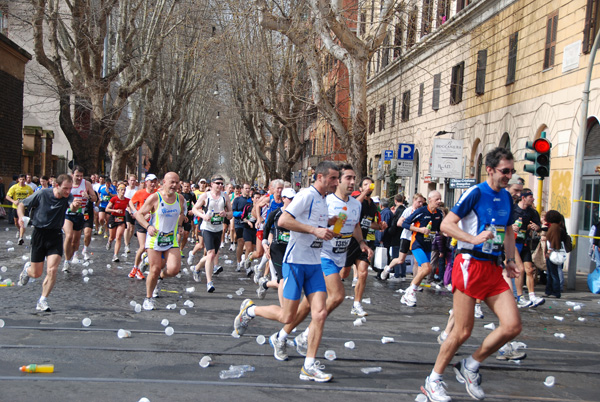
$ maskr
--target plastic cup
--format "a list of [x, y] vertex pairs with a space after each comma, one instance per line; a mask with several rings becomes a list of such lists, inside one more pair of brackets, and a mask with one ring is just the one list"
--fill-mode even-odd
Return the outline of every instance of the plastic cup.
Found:
[[6, 325], [5, 324], [4, 320], [0, 319], [0, 328], [2, 328]]
[[164, 319], [161, 321], [161, 325], [165, 327], [169, 325], [169, 321], [168, 319]]
[[347, 341], [349, 342], [345, 342], [344, 346], [349, 349], [354, 349], [355, 347], [355, 343], [352, 341]]
[[139, 303], [135, 305], [134, 310], [136, 313], [140, 313], [142, 309], [141, 303], [140, 305]]
[[88, 269], [88, 274], [91, 275], [93, 274], [93, 269], [91, 268]]
[[394, 338], [392, 337], [385, 337], [385, 336], [381, 338], [381, 342], [384, 344], [388, 343], [392, 343], [394, 342]]
[[184, 316], [187, 314], [187, 311], [184, 309], [180, 309], [180, 313], [183, 317]]
[[206, 368], [211, 365], [212, 360], [213, 359], [209, 356], [203, 356], [199, 363], [200, 367], [205, 368]]
[[137, 303], [133, 300], [130, 301], [130, 306], [133, 307], [135, 307]]
[[195, 292], [195, 287], [188, 287], [187, 289], [186, 287], [186, 291], [187, 293], [191, 293]]
[[82, 321], [82, 325], [85, 327], [89, 327], [91, 324], [91, 319], [86, 317]]
[[88, 278], [87, 276], [83, 278], [84, 283], [88, 283], [89, 281], [89, 276]]
[[549, 376], [545, 379], [544, 384], [548, 387], [553, 387], [555, 383], [555, 377], [553, 376]]
[[84, 277], [88, 275], [89, 271], [87, 269], [83, 269], [81, 272], [82, 276], [84, 276]]
[[3, 266], [0, 268], [1, 272], [5, 273], [3, 272], [7, 272], [8, 268], [6, 266]]
[[336, 355], [335, 351], [331, 350], [327, 350], [326, 352], [325, 350], [324, 356], [326, 359], [331, 361], [335, 360], [337, 356]]
[[261, 345], [265, 344], [266, 340], [265, 336], [262, 335], [258, 335], [256, 338], [256, 342], [260, 345]]
[[168, 336], [172, 336], [174, 333], [174, 329], [171, 327], [167, 327], [165, 330], [165, 334]]
[[121, 329], [119, 329], [117, 334], [120, 339], [127, 338], [131, 337], [131, 332], [127, 330]]
[[354, 326], [359, 326], [363, 325], [363, 321], [359, 318], [357, 318], [353, 323]]

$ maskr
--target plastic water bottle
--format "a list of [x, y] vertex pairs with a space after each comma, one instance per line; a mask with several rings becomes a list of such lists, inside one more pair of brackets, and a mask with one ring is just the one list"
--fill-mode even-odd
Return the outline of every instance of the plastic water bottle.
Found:
[[489, 230], [492, 232], [493, 236], [491, 239], [486, 240], [482, 247], [482, 252], [487, 253], [491, 253], [493, 250], [493, 246], [495, 238], [496, 238], [497, 232], [495, 225], [495, 219], [493, 218], [489, 227]]
[[240, 369], [231, 369], [229, 370], [224, 370], [219, 373], [219, 377], [222, 379], [226, 379], [239, 378], [243, 376], [244, 375], [244, 371]]
[[52, 364], [31, 364], [29, 365], [20, 367], [20, 371], [22, 372], [33, 373], [53, 373], [54, 371], [54, 365]]

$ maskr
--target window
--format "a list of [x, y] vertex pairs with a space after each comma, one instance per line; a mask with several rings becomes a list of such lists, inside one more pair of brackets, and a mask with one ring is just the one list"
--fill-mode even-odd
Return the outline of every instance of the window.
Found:
[[374, 19], [375, 4], [375, 0], [372, 0], [371, 3], [371, 9], [370, 18], [370, 22], [373, 23]]
[[383, 52], [382, 59], [382, 69], [384, 69], [389, 63], [389, 32], [384, 39], [383, 44], [382, 42], [382, 47], [381, 51]]
[[437, 111], [438, 109], [439, 111], [440, 88], [441, 82], [441, 73], [434, 75], [433, 85], [432, 102], [432, 109]]
[[371, 134], [375, 133], [376, 117], [376, 109], [374, 108], [370, 110], [369, 115], [369, 134]]
[[424, 90], [424, 83], [422, 83], [420, 84], [419, 93], [418, 114], [418, 116], [421, 116], [422, 114], [423, 108]]
[[482, 95], [485, 91], [486, 68], [487, 60], [487, 49], [478, 51], [477, 62], [476, 82], [476, 86], [475, 91], [477, 95]]
[[557, 34], [558, 14], [558, 10], [548, 16], [547, 22], [546, 33], [546, 37], [544, 55], [544, 61], [543, 68], [544, 70], [553, 67], [555, 58], [555, 53]]
[[391, 120], [391, 127], [393, 127], [395, 126], [396, 110], [396, 97], [394, 97], [392, 101], [392, 105]]
[[514, 83], [515, 79], [516, 72], [517, 54], [518, 32], [516, 32], [510, 36], [509, 43], [509, 50], [508, 63], [507, 78], [506, 85]]
[[405, 92], [404, 92], [402, 96], [402, 107], [401, 118], [403, 122], [405, 122], [409, 120], [410, 114], [410, 90]]
[[431, 33], [432, 29], [433, 9], [433, 0], [423, 0], [422, 10], [421, 31], [421, 38], [427, 34]]
[[386, 106], [387, 105], [383, 104], [381, 105], [380, 106], [380, 110], [379, 127], [379, 131], [381, 131], [385, 129], [386, 107]]
[[450, 105], [456, 105], [462, 101], [463, 86], [464, 72], [464, 61], [452, 67], [452, 76], [450, 96]]
[[393, 58], [395, 59], [401, 56], [402, 38], [403, 33], [402, 26], [403, 22], [401, 18], [401, 14], [402, 10], [399, 6], [396, 11], [398, 17], [396, 20], [396, 25], [394, 29], [394, 39], [393, 54]]
[[584, 30], [583, 34], [583, 38], [582, 51], [586, 54], [590, 52], [596, 35], [598, 31], [598, 23], [600, 16], [600, 8], [599, 6], [600, 0], [587, 0], [587, 1]]
[[417, 7], [415, 6], [408, 16], [407, 40], [407, 48], [411, 48], [415, 44], [416, 40], [417, 25], [418, 11]]
[[438, 0], [437, 13], [437, 27], [439, 27], [447, 21], [450, 17], [450, 6], [451, 0]]
[[463, 9], [468, 6], [471, 2], [471, 0], [457, 0], [456, 5], [456, 13], [460, 12]]
[[366, 18], [366, 13], [362, 12], [360, 16], [360, 35], [363, 36], [366, 34], [366, 23], [367, 25]]

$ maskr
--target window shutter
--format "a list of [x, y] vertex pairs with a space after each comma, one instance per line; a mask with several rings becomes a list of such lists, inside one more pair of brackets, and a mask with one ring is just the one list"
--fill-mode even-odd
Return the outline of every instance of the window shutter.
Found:
[[585, 55], [590, 52], [593, 45], [595, 28], [596, 24], [595, 17], [598, 0], [587, 0], [585, 20], [583, 35], [582, 51]]
[[509, 43], [509, 54], [508, 61], [507, 78], [506, 85], [514, 83], [516, 74], [517, 52], [518, 36], [518, 32], [516, 32], [510, 36]]
[[439, 111], [440, 88], [441, 80], [441, 73], [434, 75], [433, 87], [432, 102], [432, 109], [437, 111], [438, 109]]
[[476, 84], [476, 94], [481, 95], [485, 93], [486, 66], [487, 64], [487, 49], [482, 50], [478, 51], [477, 63]]
[[402, 106], [402, 121], [408, 121], [410, 116], [410, 90], [403, 93]]
[[424, 83], [422, 83], [420, 84], [419, 93], [418, 114], [418, 116], [421, 116], [423, 111], [423, 107], [424, 91]]
[[389, 126], [393, 127], [395, 126], [396, 112], [396, 97], [394, 97], [392, 101], [392, 105], [391, 120], [391, 125]]
[[465, 63], [464, 61], [458, 64], [458, 72], [457, 93], [457, 103], [460, 103], [462, 100], [463, 89], [464, 77], [464, 69]]

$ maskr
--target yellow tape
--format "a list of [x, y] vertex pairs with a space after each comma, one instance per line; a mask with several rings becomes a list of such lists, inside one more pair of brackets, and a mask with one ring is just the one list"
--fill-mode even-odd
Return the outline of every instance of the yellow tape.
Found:
[[10, 208], [12, 209], [16, 209], [13, 204], [9, 204], [11, 205], [0, 205], [0, 207]]
[[574, 234], [570, 236], [575, 237], [580, 237], [596, 239], [600, 239], [600, 237], [596, 236], [593, 236], [581, 235]]
[[580, 202], [596, 204], [600, 204], [600, 201], [592, 201], [579, 199], [578, 201], [578, 199], [574, 199], [573, 202]]
[[162, 292], [173, 293], [179, 293], [178, 291], [174, 291], [170, 290], [161, 289]]

